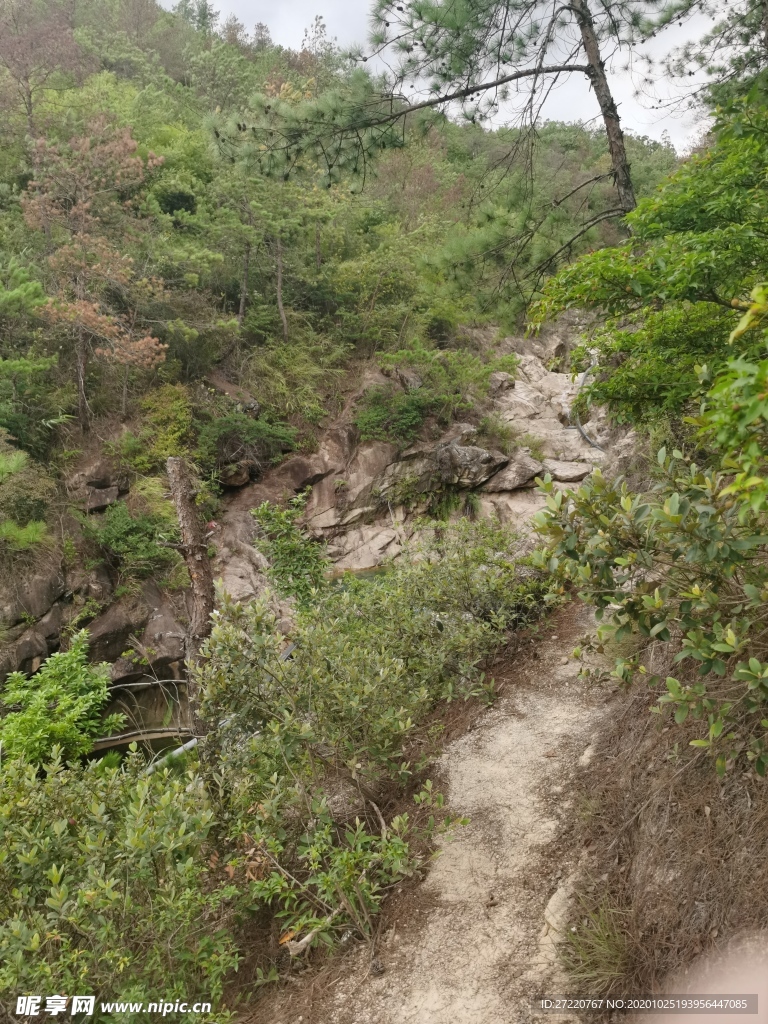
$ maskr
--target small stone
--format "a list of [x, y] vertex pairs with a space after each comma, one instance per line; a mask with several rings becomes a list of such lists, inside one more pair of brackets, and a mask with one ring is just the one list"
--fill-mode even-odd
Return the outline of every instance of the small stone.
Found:
[[568, 665], [569, 661], [569, 657], [565, 656], [561, 658], [561, 665]]

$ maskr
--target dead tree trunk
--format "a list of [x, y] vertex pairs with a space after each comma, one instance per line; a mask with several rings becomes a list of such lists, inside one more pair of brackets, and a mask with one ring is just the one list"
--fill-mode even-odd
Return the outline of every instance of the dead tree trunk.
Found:
[[201, 736], [206, 730], [198, 717], [200, 698], [194, 674], [194, 667], [200, 656], [200, 649], [204, 640], [210, 635], [215, 592], [211, 566], [207, 551], [207, 546], [195, 504], [195, 489], [189, 468], [182, 458], [172, 457], [167, 460], [166, 467], [169, 484], [179, 523], [181, 535], [180, 548], [190, 577], [192, 596], [192, 612], [185, 639], [188, 676], [187, 692], [196, 730]]
[[588, 0], [571, 0], [571, 8], [575, 14], [581, 34], [582, 42], [587, 59], [587, 72], [599, 104], [605, 126], [615, 183], [621, 207], [628, 213], [637, 206], [619, 115], [605, 71], [591, 13], [588, 6]]

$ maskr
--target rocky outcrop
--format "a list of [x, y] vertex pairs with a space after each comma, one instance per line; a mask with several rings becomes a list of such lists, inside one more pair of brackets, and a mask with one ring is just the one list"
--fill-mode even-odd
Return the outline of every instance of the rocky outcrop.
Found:
[[482, 485], [482, 491], [487, 493], [510, 492], [526, 486], [544, 472], [543, 464], [522, 450], [514, 453], [506, 466]]
[[[480, 515], [494, 516], [516, 529], [525, 529], [529, 518], [542, 508], [545, 501], [535, 488], [535, 478], [549, 474], [559, 487], [578, 482], [609, 461], [604, 452], [591, 445], [571, 420], [571, 408], [581, 380], [547, 368], [566, 352], [567, 327], [529, 343], [509, 338], [508, 349], [520, 352], [516, 375], [495, 371], [490, 378], [488, 403], [477, 415], [490, 413], [512, 429], [514, 449], [509, 456], [480, 443], [476, 424], [456, 422], [436, 440], [421, 441], [400, 452], [394, 445], [378, 441], [358, 443], [349, 405], [339, 422], [328, 429], [314, 455], [292, 457], [257, 483], [241, 490], [234, 508], [225, 517], [227, 535], [218, 542], [221, 575], [228, 590], [242, 600], [264, 589], [263, 569], [253, 552], [253, 517], [245, 525], [241, 517], [262, 500], [280, 501], [309, 486], [313, 489], [304, 514], [308, 535], [325, 542], [337, 569], [365, 570], [399, 554], [413, 532], [413, 521], [426, 510], [439, 492], [476, 491]], [[419, 387], [421, 382], [408, 370], [389, 374], [406, 391]], [[606, 442], [608, 426], [599, 416], [588, 425], [591, 435]], [[240, 547], [232, 544], [233, 529]]]
[[81, 465], [65, 482], [66, 491], [71, 500], [89, 512], [102, 511], [118, 500], [120, 496], [129, 490], [128, 476], [114, 462], [103, 455], [98, 455]]

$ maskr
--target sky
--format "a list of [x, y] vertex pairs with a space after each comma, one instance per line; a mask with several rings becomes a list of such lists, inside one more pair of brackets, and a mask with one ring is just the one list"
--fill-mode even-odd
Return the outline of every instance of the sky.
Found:
[[[215, 4], [224, 20], [232, 12], [250, 31], [258, 21], [267, 24], [274, 42], [293, 48], [300, 46], [304, 32], [318, 13], [324, 17], [330, 37], [335, 37], [342, 47], [365, 41], [368, 33], [368, 18], [369, 4], [363, 0], [232, 0], [219, 0]], [[617, 73], [610, 78], [624, 127], [640, 135], [646, 135], [660, 141], [665, 132], [681, 153], [698, 138], [703, 127], [687, 114], [672, 115], [652, 109], [633, 98], [634, 84], [630, 76]], [[585, 77], [573, 74], [562, 82], [550, 98], [543, 115], [549, 119], [567, 121], [586, 121], [600, 114]], [[706, 20], [699, 25], [690, 23], [679, 30], [676, 26], [663, 33], [654, 56], [658, 56], [707, 25]]]

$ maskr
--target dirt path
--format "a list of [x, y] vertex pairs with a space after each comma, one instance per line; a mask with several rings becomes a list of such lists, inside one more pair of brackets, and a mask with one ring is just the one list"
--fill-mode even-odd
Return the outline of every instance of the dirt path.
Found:
[[571, 606], [560, 611], [543, 628], [539, 642], [496, 677], [504, 682], [503, 696], [475, 722], [473, 730], [448, 745], [435, 769], [452, 811], [472, 819], [444, 845], [422, 884], [399, 901], [394, 923], [378, 940], [373, 961], [370, 947], [362, 945], [345, 957], [341, 972], [312, 1009], [297, 1009], [301, 1000], [271, 1009], [270, 1024], [468, 1024], [519, 1024], [537, 1019], [530, 1002], [537, 993], [564, 993], [554, 956], [554, 943], [570, 889], [570, 878], [579, 861], [577, 809], [569, 795], [569, 779], [590, 754], [590, 741], [605, 711], [604, 691], [590, 689], [577, 678], [578, 664], [569, 656], [577, 639], [592, 627], [588, 611]]

